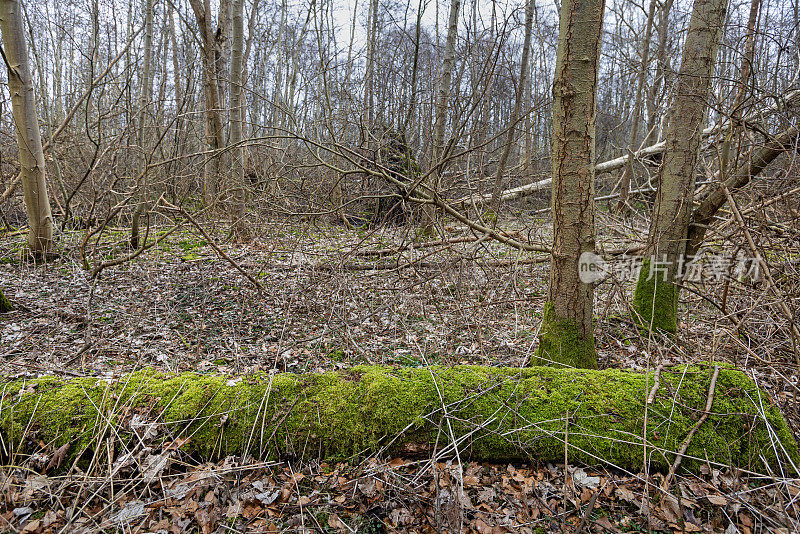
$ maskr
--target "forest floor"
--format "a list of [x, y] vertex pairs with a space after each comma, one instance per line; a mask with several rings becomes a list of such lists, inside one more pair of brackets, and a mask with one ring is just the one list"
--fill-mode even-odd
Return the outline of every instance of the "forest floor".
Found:
[[[346, 229], [339, 225], [286, 221], [263, 225], [249, 244], [234, 243], [226, 233], [207, 224], [213, 244], [186, 225], [134, 259], [105, 269], [91, 280], [79, 254], [83, 230], [59, 234], [59, 257], [45, 264], [30, 263], [23, 254], [25, 236], [19, 232], [0, 234], [0, 285], [17, 309], [0, 317], [0, 374], [9, 378], [47, 375], [112, 377], [143, 368], [235, 375], [258, 371], [315, 372], [366, 363], [405, 366], [472, 364], [525, 367], [533, 353], [547, 289], [548, 267], [546, 254], [517, 252], [494, 242], [480, 240], [466, 229], [450, 224], [443, 239], [419, 240], [407, 227]], [[644, 531], [793, 532], [800, 526], [800, 481], [788, 477], [763, 480], [727, 469], [678, 477], [679, 503], [657, 497], [661, 474], [629, 473], [607, 468], [555, 465], [497, 465], [396, 458], [337, 464], [287, 461], [272, 463], [230, 457], [216, 464], [201, 463], [155, 443], [140, 460], [108, 458], [105, 467], [53, 475], [58, 451], [44, 451], [0, 471], [0, 530], [29, 533], [95, 531], [154, 532], [556, 532]], [[733, 362], [769, 391], [797, 436], [800, 432], [793, 354], [772, 301], [741, 281], [720, 285], [702, 283], [682, 293], [686, 300], [678, 335], [670, 340], [643, 337], [630, 320], [631, 281], [609, 280], [598, 285], [596, 337], [601, 368], [654, 369], [657, 365], [715, 360]], [[124, 230], [109, 230], [87, 242], [86, 257], [91, 267], [129, 254]], [[604, 225], [598, 240], [600, 250], [638, 245], [647, 225], [637, 221]], [[533, 218], [516, 218], [501, 225], [515, 239], [543, 245], [549, 244], [549, 224]], [[737, 330], [730, 319], [748, 315]], [[166, 228], [157, 228], [149, 238], [161, 236]]]

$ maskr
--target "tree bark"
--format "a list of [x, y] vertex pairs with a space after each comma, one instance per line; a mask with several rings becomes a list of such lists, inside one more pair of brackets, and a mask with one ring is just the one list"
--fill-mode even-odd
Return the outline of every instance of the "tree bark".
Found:
[[1, 289], [0, 290], [0, 313], [6, 313], [14, 309], [10, 301], [6, 298]]
[[675, 95], [665, 138], [665, 150], [658, 177], [658, 187], [645, 257], [635, 291], [633, 305], [642, 326], [672, 332], [677, 330], [678, 282], [683, 275], [682, 271], [686, 261], [685, 253], [695, 187], [695, 172], [702, 135], [702, 126], [707, 107], [706, 102], [714, 70], [716, 55], [725, 19], [727, 0], [695, 0], [693, 11], [684, 47], [682, 63], [674, 88]]
[[9, 90], [11, 95], [13, 116], [16, 128], [24, 196], [29, 226], [28, 245], [33, 255], [45, 257], [51, 252], [53, 241], [53, 223], [45, 175], [45, 163], [35, 101], [34, 90], [29, 65], [22, 10], [22, 6], [19, 0], [0, 0], [0, 28], [3, 44], [3, 58], [7, 65]]
[[591, 368], [597, 367], [592, 325], [593, 305], [593, 287], [581, 281], [579, 274], [579, 259], [583, 253], [594, 252], [594, 181], [596, 92], [604, 7], [604, 0], [566, 0], [562, 3], [555, 78], [553, 89], [554, 98], [552, 171], [553, 245], [548, 295], [535, 360], [539, 363]]

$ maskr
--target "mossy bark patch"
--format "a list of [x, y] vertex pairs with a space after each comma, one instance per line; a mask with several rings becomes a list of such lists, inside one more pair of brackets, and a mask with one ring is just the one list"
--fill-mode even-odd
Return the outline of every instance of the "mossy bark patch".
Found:
[[5, 296], [0, 288], [0, 313], [5, 313], [13, 310], [13, 307], [9, 300]]
[[551, 301], [545, 304], [542, 324], [539, 335], [539, 344], [531, 364], [538, 365], [550, 365], [589, 369], [597, 369], [597, 358], [593, 335], [590, 328], [588, 335], [584, 333], [582, 326], [570, 320], [557, 316]]
[[677, 321], [679, 288], [673, 283], [664, 279], [663, 273], [652, 272], [650, 260], [644, 259], [635, 290], [633, 301], [633, 307], [637, 314], [636, 320], [642, 328], [655, 330], [674, 334], [677, 330]]
[[[44, 444], [50, 451], [69, 441], [71, 457], [95, 448], [113, 434], [133, 448], [138, 442], [131, 424], [135, 415], [158, 424], [159, 435], [165, 442], [190, 437], [184, 448], [207, 459], [246, 452], [260, 458], [345, 458], [384, 451], [393, 455], [424, 454], [453, 445], [443, 420], [448, 417], [462, 457], [493, 461], [563, 461], [567, 425], [570, 462], [607, 463], [636, 471], [642, 466], [644, 450], [652, 467], [665, 469], [704, 408], [710, 380], [709, 367], [697, 366], [664, 369], [655, 401], [647, 407], [647, 428], [644, 432], [645, 400], [654, 380], [644, 374], [615, 370], [596, 371], [548, 367], [498, 368], [475, 366], [423, 369], [362, 366], [344, 371], [316, 374], [256, 374], [236, 379], [195, 374], [172, 376], [147, 371], [134, 373], [110, 382], [96, 378], [15, 380], [1, 382], [0, 428], [4, 455], [34, 452]], [[763, 471], [762, 457], [775, 468], [789, 459], [798, 462], [798, 448], [780, 412], [745, 374], [726, 367], [719, 375], [711, 414], [693, 438], [682, 465], [693, 470], [707, 461]]]

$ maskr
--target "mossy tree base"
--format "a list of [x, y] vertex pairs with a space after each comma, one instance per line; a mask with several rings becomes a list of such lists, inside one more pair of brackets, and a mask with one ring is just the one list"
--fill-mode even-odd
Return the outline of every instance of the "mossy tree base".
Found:
[[533, 365], [549, 365], [570, 367], [586, 369], [596, 369], [598, 365], [594, 339], [591, 331], [588, 336], [583, 333], [581, 326], [567, 319], [560, 317], [555, 313], [552, 303], [548, 302], [544, 307], [543, 319], [539, 335], [539, 343], [532, 362]]
[[635, 319], [643, 329], [658, 331], [669, 333], [677, 333], [678, 300], [679, 287], [664, 278], [663, 272], [651, 272], [650, 260], [644, 259], [635, 290], [632, 305], [636, 313]]
[[5, 313], [13, 310], [14, 309], [12, 305], [8, 299], [4, 295], [0, 288], [0, 313]]
[[[612, 464], [632, 471], [642, 468], [645, 402], [655, 377], [618, 370], [596, 371], [539, 367], [518, 369], [471, 366], [426, 369], [362, 366], [338, 372], [305, 375], [257, 374], [235, 379], [194, 374], [171, 376], [148, 371], [131, 374], [112, 382], [93, 378], [4, 381], [0, 427], [5, 454], [36, 451], [44, 443], [50, 451], [69, 441], [71, 458], [107, 442], [107, 436], [118, 436], [132, 448], [137, 444], [130, 423], [133, 415], [156, 422], [164, 442], [190, 436], [183, 448], [207, 459], [246, 453], [262, 458], [341, 458], [384, 452], [391, 455], [431, 454], [436, 443], [452, 455], [449, 432], [443, 432], [444, 404], [462, 457], [479, 460], [563, 462], [567, 423], [570, 461]], [[682, 465], [692, 470], [707, 461], [764, 471], [762, 457], [775, 468], [789, 457], [797, 463], [798, 448], [780, 412], [743, 372], [723, 367], [717, 381], [711, 415], [695, 434]], [[705, 407], [710, 379], [708, 366], [692, 366], [663, 369], [657, 396], [647, 411], [647, 456], [652, 468], [666, 469]]]

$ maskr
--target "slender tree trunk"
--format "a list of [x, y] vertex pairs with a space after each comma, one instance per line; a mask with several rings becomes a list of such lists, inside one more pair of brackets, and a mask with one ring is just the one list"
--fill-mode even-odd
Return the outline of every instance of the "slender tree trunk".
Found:
[[175, 128], [176, 156], [181, 157], [184, 152], [184, 100], [179, 59], [179, 53], [174, 23], [173, 10], [172, 6], [167, 6], [169, 19], [169, 29], [172, 52], [173, 79], [175, 103], [175, 109], [178, 114], [175, 121]]
[[685, 260], [686, 245], [695, 187], [695, 171], [702, 134], [707, 99], [714, 70], [716, 55], [725, 19], [727, 0], [695, 0], [693, 11], [685, 43], [681, 68], [675, 83], [675, 95], [665, 138], [666, 145], [659, 173], [658, 187], [645, 257], [635, 291], [633, 305], [643, 326], [674, 333], [677, 329], [678, 286], [674, 284], [682, 277]]
[[[629, 142], [629, 155], [637, 152], [637, 146], [644, 91], [647, 79], [647, 73], [649, 62], [649, 54], [652, 29], [656, 5], [656, 0], [651, 0], [647, 18], [644, 40], [642, 46], [642, 53], [636, 91]], [[624, 169], [621, 180], [621, 189], [615, 211], [619, 213], [625, 213], [629, 212], [628, 199], [632, 180], [634, 176], [634, 158], [630, 156]]]
[[366, 120], [363, 126], [365, 130], [364, 141], [368, 151], [373, 144], [372, 139], [374, 134], [375, 118], [375, 100], [374, 95], [375, 79], [375, 56], [377, 51], [378, 31], [378, 9], [379, 5], [378, 0], [371, 0], [369, 6], [367, 26], [367, 44], [364, 89], [364, 105], [366, 109]]
[[29, 63], [21, 4], [19, 0], [0, 0], [0, 31], [2, 35], [4, 57], [8, 73], [8, 84], [12, 102], [13, 117], [16, 128], [25, 204], [27, 211], [29, 228], [28, 245], [32, 253], [38, 256], [47, 256], [51, 251], [53, 239], [53, 223], [45, 176], [45, 163]]
[[137, 184], [139, 188], [138, 194], [139, 200], [132, 217], [131, 225], [130, 246], [135, 249], [139, 247], [139, 231], [141, 215], [147, 210], [148, 185], [149, 179], [147, 172], [147, 168], [149, 156], [146, 139], [146, 125], [148, 118], [148, 109], [152, 93], [152, 55], [153, 33], [154, 0], [145, 0], [145, 21], [144, 54], [141, 78], [141, 88], [139, 98], [139, 122], [137, 132], [137, 144], [141, 152], [139, 169], [138, 174], [141, 179], [141, 183]]
[[198, 25], [201, 36], [201, 53], [204, 75], [205, 121], [206, 148], [211, 152], [206, 158], [204, 169], [204, 202], [209, 206], [216, 201], [220, 188], [218, 183], [220, 168], [218, 151], [224, 147], [223, 128], [220, 113], [220, 107], [216, 46], [217, 41], [213, 32], [210, 17], [210, 0], [190, 0]]
[[503, 174], [511, 151], [521, 107], [527, 84], [528, 68], [534, 9], [533, 0], [527, 0], [526, 5], [526, 12], [525, 33], [522, 52], [520, 76], [514, 105], [510, 117], [507, 135], [501, 156], [496, 170], [493, 191], [490, 205], [495, 225], [499, 217], [500, 206], [503, 187]]
[[232, 0], [232, 32], [229, 97], [230, 111], [230, 143], [232, 154], [231, 176], [230, 183], [235, 190], [231, 211], [234, 221], [233, 228], [239, 238], [246, 238], [247, 228], [244, 222], [246, 194], [245, 196], [246, 185], [244, 167], [243, 126], [243, 108], [241, 99], [242, 91], [242, 65], [244, 38], [243, 29], [244, 5], [243, 0]]
[[[752, 0], [750, 8], [745, 45], [744, 55], [740, 64], [738, 87], [730, 116], [732, 125], [725, 139], [720, 155], [720, 167], [723, 177], [729, 167], [730, 153], [732, 145], [739, 141], [744, 128], [740, 121], [748, 94], [748, 87], [754, 59], [755, 43], [755, 29], [762, 0]], [[736, 166], [735, 160], [732, 166]]]
[[[439, 81], [438, 94], [435, 111], [435, 120], [433, 132], [433, 157], [431, 161], [432, 170], [428, 185], [431, 196], [439, 193], [445, 156], [445, 134], [448, 116], [450, 95], [452, 82], [452, 75], [455, 62], [455, 46], [458, 29], [458, 20], [461, 2], [460, 0], [451, 0], [445, 49], [441, 77]], [[435, 224], [435, 208], [431, 205], [425, 205], [423, 227], [426, 232], [432, 232]]]
[[579, 272], [581, 255], [595, 251], [594, 222], [594, 180], [596, 92], [604, 7], [604, 0], [563, 0], [561, 11], [555, 79], [553, 89], [554, 100], [552, 172], [553, 244], [548, 296], [535, 360], [539, 363], [585, 368], [597, 368], [597, 360], [593, 335], [593, 286], [582, 281]]
[[667, 83], [668, 66], [667, 49], [669, 30], [669, 19], [670, 13], [674, 0], [665, 0], [661, 8], [659, 16], [659, 44], [656, 57], [656, 72], [654, 82], [649, 88], [647, 100], [648, 116], [648, 126], [647, 139], [645, 143], [648, 146], [655, 144], [661, 137], [657, 124], [659, 120], [658, 99], [662, 88], [666, 87]]

